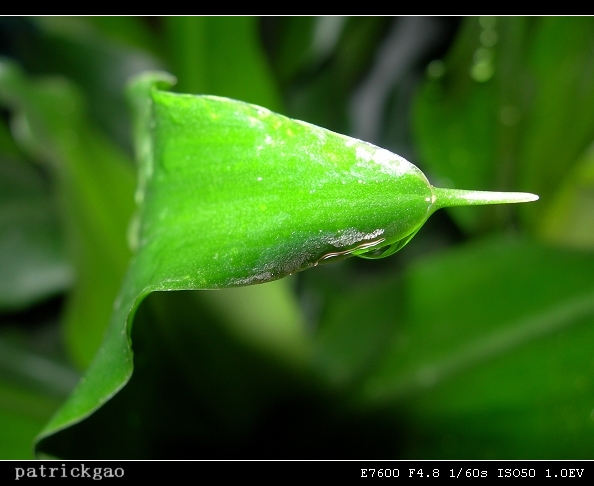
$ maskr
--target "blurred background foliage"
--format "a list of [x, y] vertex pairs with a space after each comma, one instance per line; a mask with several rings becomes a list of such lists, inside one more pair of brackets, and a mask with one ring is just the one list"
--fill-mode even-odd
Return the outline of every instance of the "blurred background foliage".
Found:
[[[135, 174], [125, 84], [130, 75], [149, 69], [165, 69], [177, 76], [179, 92], [206, 93], [241, 99], [388, 148], [417, 164], [435, 185], [472, 189], [525, 191], [540, 194], [541, 201], [529, 205], [458, 208], [436, 212], [408, 247], [384, 260], [349, 259], [268, 284], [222, 291], [153, 293], [141, 305], [133, 325], [134, 374], [128, 385], [91, 417], [42, 443], [41, 452], [52, 456], [94, 458], [593, 458], [594, 450], [594, 18], [446, 17], [223, 17], [61, 17], [37, 18], [2, 17], [0, 21], [0, 276], [0, 458], [31, 458], [34, 438], [72, 389], [98, 349], [130, 254], [125, 236], [134, 205]], [[21, 66], [20, 76], [6, 66]]]

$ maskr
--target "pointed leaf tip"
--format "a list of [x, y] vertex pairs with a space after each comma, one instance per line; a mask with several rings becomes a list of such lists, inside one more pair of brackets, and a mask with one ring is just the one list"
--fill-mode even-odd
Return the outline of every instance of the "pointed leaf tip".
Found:
[[530, 193], [514, 192], [501, 192], [481, 191], [433, 188], [434, 193], [436, 197], [436, 205], [441, 208], [443, 207], [464, 206], [477, 205], [500, 204], [517, 203], [532, 202], [538, 200], [539, 196]]

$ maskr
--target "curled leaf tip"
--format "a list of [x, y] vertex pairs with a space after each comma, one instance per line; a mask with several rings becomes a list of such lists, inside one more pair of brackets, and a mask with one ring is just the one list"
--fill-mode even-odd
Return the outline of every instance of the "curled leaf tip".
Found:
[[408, 243], [435, 210], [443, 207], [532, 201], [537, 197], [530, 194], [485, 192], [434, 188], [418, 168], [400, 156], [377, 146], [298, 120], [293, 120], [262, 107], [219, 96], [178, 94], [168, 91], [174, 79], [167, 74], [154, 72], [140, 75], [131, 83], [129, 93], [136, 112], [136, 145], [139, 162], [138, 217], [133, 239], [139, 258], [152, 253], [147, 259], [162, 261], [166, 255], [169, 266], [177, 270], [165, 279], [190, 278], [196, 288], [215, 288], [248, 285], [274, 280], [311, 267], [348, 257], [383, 258], [398, 251]]

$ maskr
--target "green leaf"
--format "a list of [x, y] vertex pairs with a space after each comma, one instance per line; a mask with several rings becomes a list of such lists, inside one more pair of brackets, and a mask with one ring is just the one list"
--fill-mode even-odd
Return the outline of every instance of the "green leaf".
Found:
[[591, 216], [594, 210], [594, 151], [591, 146], [580, 159], [574, 168], [567, 174], [548, 207], [548, 212], [542, 216], [539, 234], [546, 240], [569, 247], [585, 249], [594, 249], [594, 222]]
[[[32, 24], [27, 35], [19, 35], [15, 41], [17, 57], [26, 71], [35, 75], [64, 76], [77, 85], [84, 96], [88, 115], [99, 128], [103, 130], [122, 147], [130, 148], [129, 130], [130, 118], [124, 94], [125, 85], [129, 77], [146, 70], [163, 68], [163, 63], [151, 55], [151, 51], [142, 50], [123, 43], [113, 31], [118, 29], [113, 24], [120, 24], [120, 28], [126, 28], [126, 38], [136, 38], [138, 44], [142, 44], [142, 28], [137, 28], [141, 23], [123, 17], [113, 18], [106, 18], [102, 21], [79, 17], [64, 17], [53, 16], [30, 18], [26, 20]], [[103, 32], [93, 24], [106, 26]], [[158, 38], [153, 36], [152, 43], [158, 42]]]
[[[591, 253], [559, 250], [528, 242], [494, 239], [457, 249], [415, 265], [402, 278], [349, 298], [350, 305], [342, 300], [338, 319], [324, 323], [338, 335], [369, 314], [370, 336], [376, 334], [375, 353], [367, 352], [366, 374], [352, 388], [357, 406], [372, 407], [398, 415], [407, 424], [400, 439], [400, 457], [532, 459], [589, 458], [594, 453], [591, 438], [594, 427], [591, 394], [594, 383], [594, 370], [590, 343], [594, 335], [594, 284], [591, 278], [594, 262]], [[341, 353], [333, 352], [331, 369], [358, 369]]]
[[[418, 169], [401, 157], [369, 144], [273, 113], [257, 106], [219, 97], [180, 95], [152, 89], [153, 79], [140, 79], [134, 87], [138, 107], [147, 106], [141, 91], [146, 89], [154, 104], [154, 118], [145, 121], [145, 134], [152, 128], [153, 146], [143, 139], [140, 189], [136, 196], [142, 203], [136, 240], [142, 254], [154, 261], [175, 245], [177, 256], [159, 277], [154, 269], [152, 277], [170, 281], [184, 279], [191, 288], [220, 288], [268, 281], [351, 254], [374, 257], [401, 248], [412, 237], [433, 211], [444, 206], [521, 202], [537, 199], [531, 195], [446, 190], [432, 187]], [[201, 241], [201, 252], [197, 254], [192, 247], [203, 228], [208, 228], [208, 237]]]
[[127, 227], [132, 213], [134, 180], [131, 161], [93, 128], [86, 117], [84, 106], [78, 91], [63, 78], [53, 78], [30, 81], [13, 63], [0, 62], [0, 101], [13, 112], [15, 133], [21, 146], [35, 159], [47, 165], [52, 174], [59, 200], [59, 207], [67, 234], [67, 247], [75, 267], [76, 284], [65, 311], [66, 341], [75, 360], [82, 368], [88, 364], [99, 347], [129, 256], [126, 240]]
[[[156, 54], [159, 58], [163, 58], [164, 46], [160, 39], [156, 36], [150, 19], [136, 16], [91, 16], [83, 19], [97, 28], [106, 36], [129, 46], [148, 52]], [[109, 41], [103, 40], [103, 44], [109, 44]], [[72, 22], [72, 17], [68, 19]]]
[[0, 153], [0, 310], [14, 310], [21, 309], [47, 297], [58, 294], [69, 288], [73, 282], [73, 270], [67, 259], [55, 202], [50, 194], [40, 174], [30, 165], [23, 161], [3, 157]]
[[0, 459], [4, 460], [13, 459], [34, 459], [32, 445], [33, 440], [45, 423], [55, 411], [59, 405], [59, 401], [40, 393], [31, 391], [0, 379], [0, 431]]
[[[454, 45], [443, 61], [435, 61], [428, 66], [428, 79], [417, 96], [414, 122], [422, 165], [436, 180], [455, 187], [473, 187], [491, 190], [527, 189], [537, 192], [545, 202], [538, 206], [518, 208], [532, 230], [537, 229], [542, 214], [564, 177], [591, 143], [594, 135], [594, 65], [592, 53], [593, 33], [591, 18], [563, 17], [530, 18], [518, 17], [470, 17], [465, 20]], [[509, 225], [514, 216], [512, 208], [486, 208], [482, 210], [451, 210], [463, 230], [471, 233], [482, 232]]]
[[277, 78], [282, 83], [289, 81], [306, 64], [311, 60], [312, 54], [311, 50], [312, 38], [316, 21], [316, 17], [296, 16], [288, 16], [286, 17], [268, 17], [260, 19], [263, 24], [263, 42], [268, 48], [271, 59], [271, 63]]
[[257, 18], [253, 17], [194, 17], [164, 17], [165, 37], [169, 44], [172, 71], [179, 80], [178, 90], [189, 93], [206, 93], [240, 99], [261, 105], [276, 111], [281, 110], [281, 101], [259, 42]]
[[[160, 73], [149, 73], [134, 80], [129, 91], [138, 116], [136, 131], [140, 168], [139, 187], [136, 197], [139, 204], [133, 241], [136, 251], [114, 306], [111, 322], [103, 345], [77, 389], [40, 435], [40, 442], [67, 427], [89, 416], [121, 389], [132, 376], [132, 354], [130, 343], [132, 319], [141, 301], [151, 292], [168, 290], [215, 289], [268, 282], [316, 265], [354, 255], [377, 257], [390, 253], [405, 245], [435, 209], [449, 205], [533, 201], [534, 195], [442, 190], [431, 187], [422, 173], [403, 158], [367, 143], [275, 114], [264, 108], [226, 98], [177, 94], [158, 89], [171, 83], [171, 76]], [[303, 326], [294, 320], [279, 343], [305, 343]], [[306, 354], [306, 350], [286, 359], [291, 362]], [[258, 329], [246, 323], [253, 333]], [[288, 323], [293, 314], [286, 312]]]
[[[268, 422], [267, 413], [293, 398], [298, 399], [302, 388], [299, 378], [307, 353], [302, 326], [295, 329], [291, 314], [287, 317], [277, 309], [283, 303], [263, 299], [284, 296], [282, 280], [264, 285], [213, 292], [155, 292], [149, 295], [135, 313], [131, 337], [134, 347], [134, 372], [126, 386], [84, 421], [43, 440], [37, 449], [61, 457], [100, 458], [137, 458], [246, 457], [262, 446], [248, 439], [258, 429]], [[117, 367], [103, 369], [105, 381], [119, 379]], [[112, 359], [119, 358], [114, 348], [106, 346], [102, 354], [112, 354]], [[245, 453], [237, 455], [236, 449], [243, 447]], [[86, 397], [79, 392], [80, 405]]]
[[39, 326], [33, 329], [24, 329], [22, 325], [16, 326], [4, 317], [0, 334], [0, 431], [0, 459], [33, 459], [33, 450], [32, 446], [33, 440], [76, 383], [79, 377], [77, 373], [63, 364], [60, 356], [55, 356], [55, 349], [51, 342], [57, 342], [48, 326]]
[[22, 152], [20, 151], [13, 138], [6, 123], [2, 120], [0, 123], [0, 153], [5, 157], [13, 159], [20, 159], [22, 156]]
[[352, 93], [373, 62], [379, 44], [392, 19], [385, 17], [316, 17], [308, 54], [308, 62], [294, 78], [286, 91], [288, 111], [292, 117], [302, 119], [341, 133], [350, 133], [351, 128], [349, 109]]

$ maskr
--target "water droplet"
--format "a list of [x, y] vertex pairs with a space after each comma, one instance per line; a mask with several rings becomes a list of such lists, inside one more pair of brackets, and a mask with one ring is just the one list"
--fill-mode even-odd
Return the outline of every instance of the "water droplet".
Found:
[[374, 241], [368, 241], [347, 249], [334, 251], [326, 253], [319, 258], [314, 264], [314, 267], [322, 263], [326, 263], [330, 260], [334, 261], [337, 259], [341, 259], [351, 255], [355, 252], [358, 252], [370, 248], [374, 247], [380, 244], [385, 241], [385, 238], [381, 238]]
[[418, 230], [409, 235], [394, 243], [383, 246], [379, 248], [374, 248], [367, 252], [361, 253], [357, 253], [356, 256], [368, 259], [377, 259], [384, 258], [391, 255], [395, 253], [404, 247], [414, 236]]
[[377, 249], [374, 249], [368, 252], [356, 256], [358, 256], [367, 259], [378, 259], [383, 258], [398, 250], [390, 251], [398, 244], [393, 244], [391, 245], [387, 245]]

